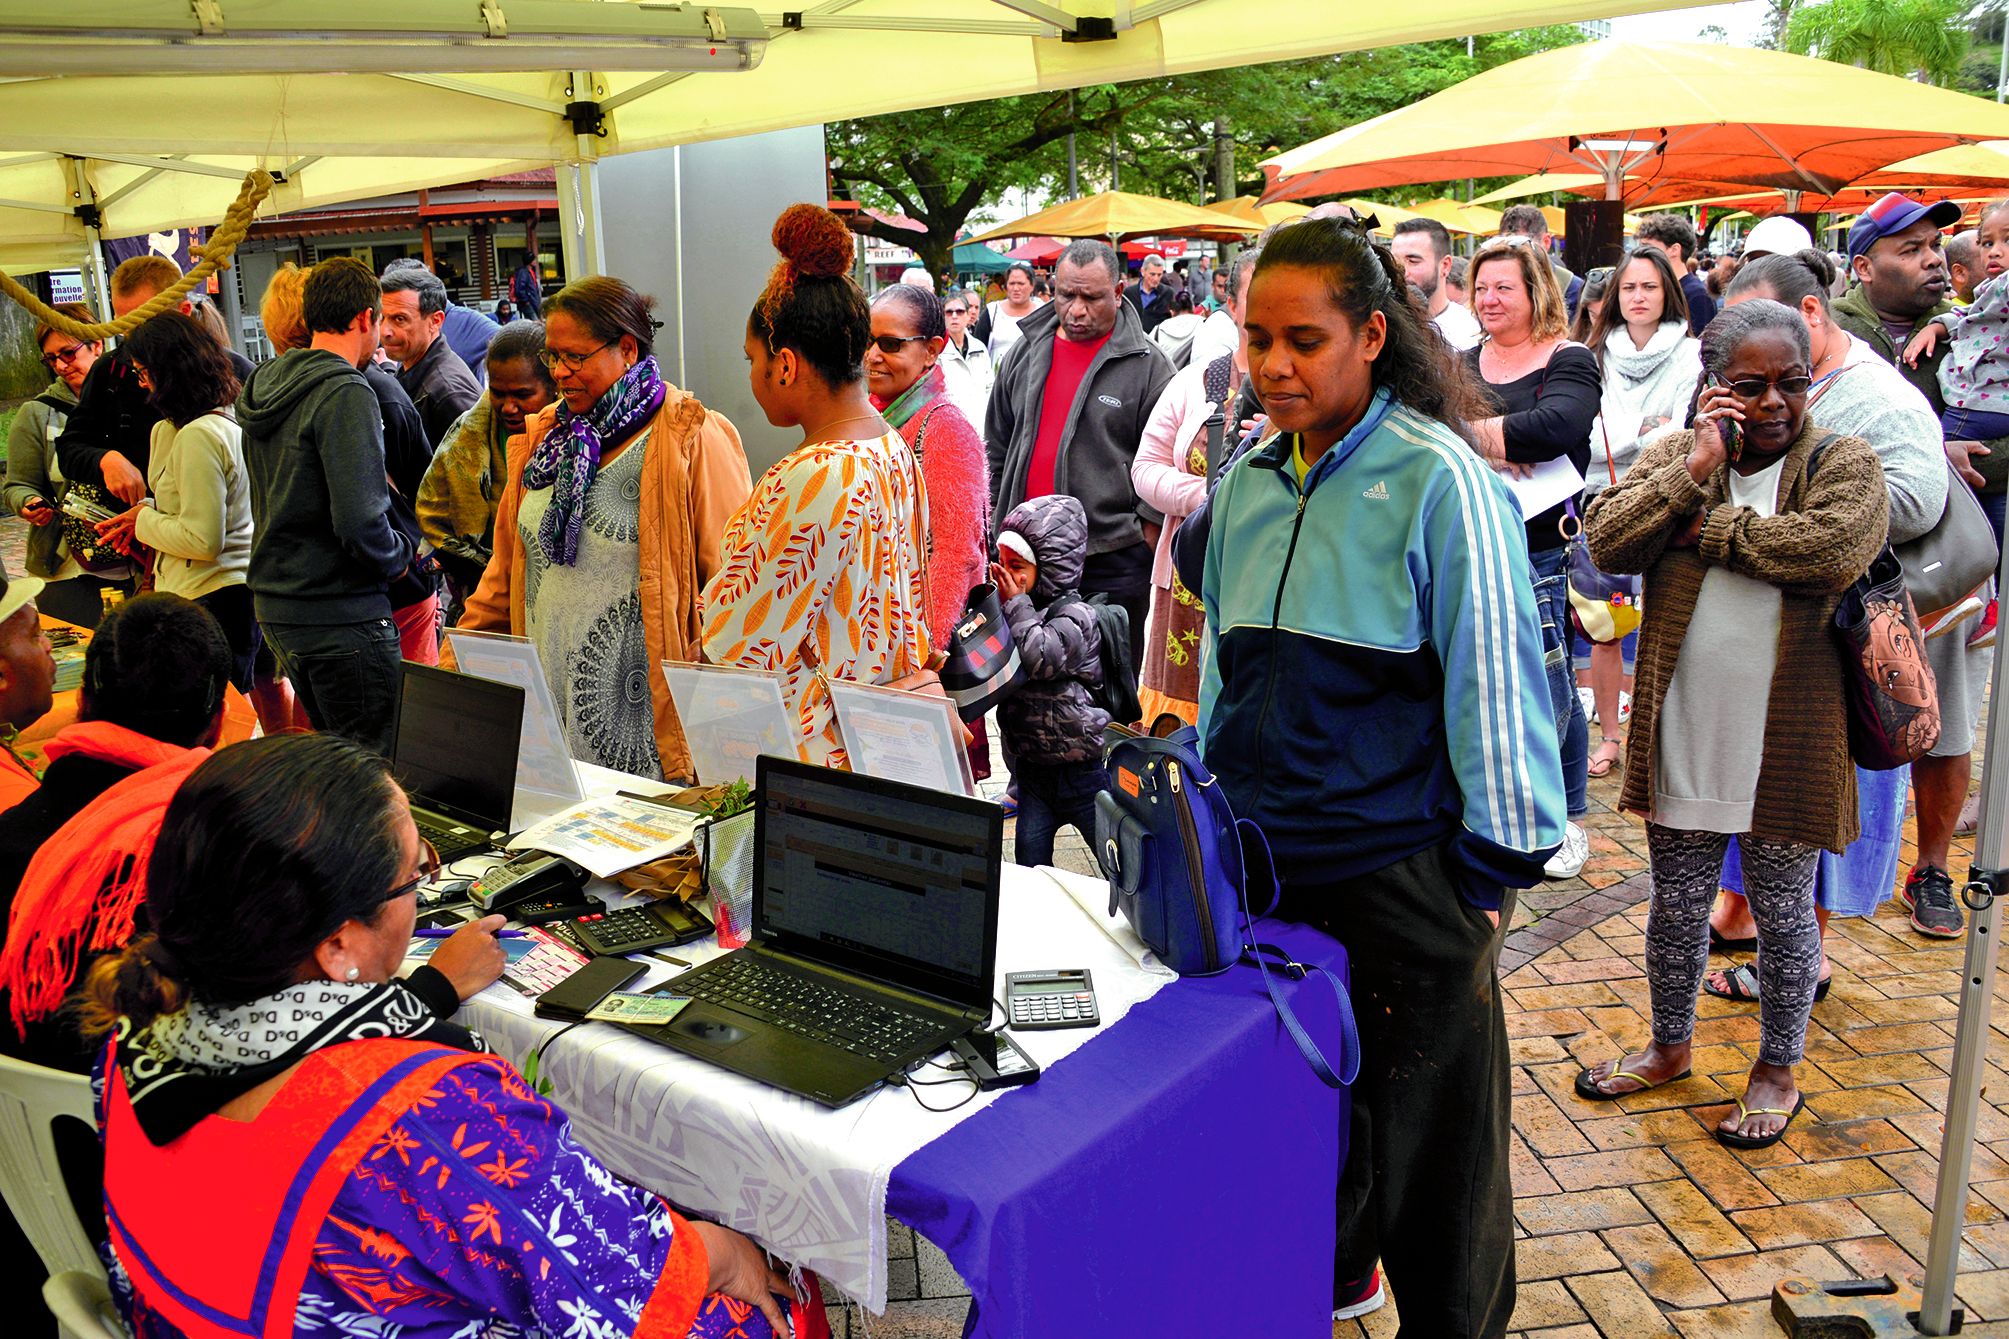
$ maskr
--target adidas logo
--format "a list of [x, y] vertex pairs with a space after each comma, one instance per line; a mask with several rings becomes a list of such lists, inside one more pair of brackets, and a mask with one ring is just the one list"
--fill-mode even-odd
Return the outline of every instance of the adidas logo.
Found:
[[1390, 496], [1384, 481], [1377, 481], [1377, 483], [1363, 492], [1362, 496], [1367, 499], [1374, 500], [1388, 500]]

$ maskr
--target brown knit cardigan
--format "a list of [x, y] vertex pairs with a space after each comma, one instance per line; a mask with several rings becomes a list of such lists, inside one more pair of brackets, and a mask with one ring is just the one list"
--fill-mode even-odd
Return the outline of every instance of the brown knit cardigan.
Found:
[[[1728, 502], [1727, 467], [1721, 466], [1698, 488], [1685, 466], [1694, 434], [1675, 433], [1648, 447], [1620, 483], [1601, 492], [1585, 516], [1585, 536], [1594, 562], [1613, 573], [1644, 573], [1641, 632], [1621, 805], [1651, 818], [1657, 719], [1707, 572], [1714, 565], [1777, 586], [1782, 594], [1776, 669], [1767, 712], [1751, 835], [1842, 851], [1859, 831], [1854, 769], [1849, 756], [1842, 661], [1831, 627], [1840, 596], [1883, 548], [1888, 528], [1888, 494], [1874, 450], [1858, 437], [1832, 436], [1811, 482], [1804, 467], [1815, 445], [1831, 435], [1808, 421], [1786, 456], [1778, 515], [1767, 518]], [[1699, 508], [1708, 513], [1697, 548], [1668, 547]]]

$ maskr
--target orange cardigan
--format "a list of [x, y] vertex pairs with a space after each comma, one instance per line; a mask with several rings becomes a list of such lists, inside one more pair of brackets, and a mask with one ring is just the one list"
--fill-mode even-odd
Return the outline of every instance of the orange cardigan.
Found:
[[[693, 771], [688, 748], [659, 664], [664, 660], [700, 660], [699, 593], [720, 566], [721, 538], [726, 524], [751, 494], [750, 470], [738, 433], [731, 423], [686, 392], [668, 386], [664, 403], [653, 419], [641, 480], [640, 547], [640, 595], [646, 646], [652, 665], [650, 684], [660, 762], [666, 779], [691, 779]], [[504, 487], [497, 506], [493, 554], [477, 590], [468, 598], [459, 627], [526, 635], [524, 559], [517, 526], [524, 468], [534, 447], [556, 422], [556, 404], [533, 416], [522, 435], [510, 439]]]

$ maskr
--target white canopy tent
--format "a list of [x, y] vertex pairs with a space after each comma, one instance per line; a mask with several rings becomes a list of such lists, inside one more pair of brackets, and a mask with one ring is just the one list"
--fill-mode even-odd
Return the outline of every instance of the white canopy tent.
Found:
[[[1393, 11], [1299, 0], [831, 0], [784, 12], [601, 0], [302, 0], [130, 0], [58, 14], [45, 0], [0, 0], [0, 267], [15, 272], [78, 262], [94, 220], [101, 235], [118, 236], [215, 221], [250, 165], [282, 176], [265, 212], [322, 205], [556, 163], [570, 273], [601, 267], [593, 164], [599, 157], [873, 114], [1645, 10], [1659, 0], [1422, 0]], [[713, 48], [686, 40], [694, 16], [729, 36]], [[555, 52], [598, 68], [553, 71]], [[641, 35], [645, 18], [665, 26], [655, 46]], [[619, 41], [600, 32], [618, 18]]]

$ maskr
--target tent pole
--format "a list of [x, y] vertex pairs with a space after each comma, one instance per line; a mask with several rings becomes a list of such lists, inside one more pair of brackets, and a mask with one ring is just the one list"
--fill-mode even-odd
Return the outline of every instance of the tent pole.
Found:
[[109, 293], [108, 278], [104, 264], [101, 235], [98, 226], [87, 223], [84, 230], [85, 236], [86, 257], [83, 274], [87, 289], [86, 298], [99, 320], [112, 320]]
[[[1972, 912], [1960, 990], [1960, 1004], [1921, 1309], [1917, 1327], [1928, 1336], [1953, 1334], [1953, 1303], [1983, 1079], [1991, 1033], [1990, 1016], [1997, 959], [1998, 895], [2009, 891], [2009, 715], [1999, 697], [1990, 710], [1974, 856], [1964, 896]], [[2009, 639], [1997, 639], [1992, 674], [1997, 685], [2009, 683]], [[2009, 583], [2008, 553], [1997, 586]]]

